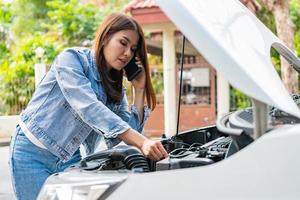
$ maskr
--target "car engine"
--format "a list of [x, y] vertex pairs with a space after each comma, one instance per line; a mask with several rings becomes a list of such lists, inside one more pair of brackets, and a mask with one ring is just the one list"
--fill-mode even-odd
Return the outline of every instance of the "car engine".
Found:
[[[79, 168], [86, 171], [125, 170], [129, 170], [133, 172], [139, 173], [186, 168], [209, 165], [220, 161], [229, 157], [254, 141], [253, 136], [253, 115], [252, 108], [247, 108], [242, 110], [236, 111], [226, 115], [217, 121], [217, 125], [195, 129], [181, 133], [170, 138], [162, 138], [161, 142], [168, 153], [169, 157], [157, 162], [151, 160], [144, 157], [139, 150], [134, 147], [126, 145], [120, 145], [113, 148], [95, 153], [84, 158], [81, 162]], [[300, 123], [300, 120], [279, 110], [271, 106], [269, 113], [269, 129], [271, 130], [279, 126]], [[294, 95], [292, 99], [299, 105], [300, 99], [298, 95]], [[239, 134], [236, 134], [235, 130], [240, 130]]]

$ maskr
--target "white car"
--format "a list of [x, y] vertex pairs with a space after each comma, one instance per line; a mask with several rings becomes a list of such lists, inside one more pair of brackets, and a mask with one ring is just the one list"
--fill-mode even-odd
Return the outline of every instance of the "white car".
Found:
[[124, 199], [137, 200], [170, 199], [174, 200], [185, 199], [285, 199], [300, 199], [300, 160], [299, 156], [300, 148], [300, 118], [298, 95], [291, 97], [285, 89], [271, 62], [270, 53], [271, 46], [285, 57], [296, 70], [300, 67], [300, 60], [270, 31], [246, 8], [237, 0], [157, 0], [158, 5], [189, 40], [216, 69], [221, 74], [236, 88], [242, 91], [252, 99], [253, 107], [228, 114], [217, 120], [216, 125], [187, 131], [171, 138], [162, 139], [163, 143], [169, 153], [170, 157], [156, 163], [146, 159], [134, 148], [126, 146], [120, 146], [110, 150], [106, 150], [87, 157], [81, 162], [80, 166], [75, 166], [64, 172], [56, 174], [48, 178], [39, 195], [39, 199], [106, 199], [115, 200]]

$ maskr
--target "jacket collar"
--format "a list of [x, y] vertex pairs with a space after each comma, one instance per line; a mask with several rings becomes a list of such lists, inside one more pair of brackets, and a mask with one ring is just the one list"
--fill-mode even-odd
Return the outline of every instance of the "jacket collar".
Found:
[[94, 77], [96, 81], [101, 82], [101, 77], [96, 64], [95, 54], [93, 50], [91, 50], [90, 53], [90, 59], [92, 64], [93, 74]]

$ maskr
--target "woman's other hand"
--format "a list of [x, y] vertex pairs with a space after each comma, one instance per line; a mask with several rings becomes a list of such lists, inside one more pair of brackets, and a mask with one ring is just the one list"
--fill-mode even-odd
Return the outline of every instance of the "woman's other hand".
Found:
[[141, 148], [141, 150], [144, 155], [152, 160], [158, 161], [168, 157], [168, 154], [164, 148], [160, 141], [153, 141], [149, 139], [146, 139], [143, 144]]
[[118, 137], [127, 143], [131, 145], [135, 146], [140, 149], [144, 156], [156, 161], [160, 160], [164, 158], [168, 157], [168, 154], [164, 148], [160, 141], [155, 141], [151, 140], [140, 134], [136, 131], [135, 130], [130, 128], [131, 129], [129, 129], [123, 133], [118, 135]]

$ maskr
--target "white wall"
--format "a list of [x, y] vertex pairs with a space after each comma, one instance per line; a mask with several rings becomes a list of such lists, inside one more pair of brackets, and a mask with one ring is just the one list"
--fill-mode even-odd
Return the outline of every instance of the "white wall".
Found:
[[0, 116], [0, 139], [5, 138], [10, 138], [11, 135], [15, 129], [16, 126], [19, 118], [19, 115], [14, 115], [10, 116]]

